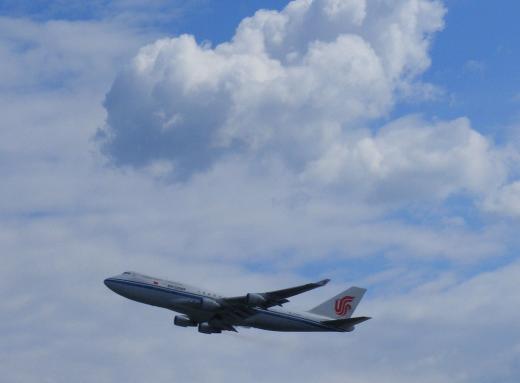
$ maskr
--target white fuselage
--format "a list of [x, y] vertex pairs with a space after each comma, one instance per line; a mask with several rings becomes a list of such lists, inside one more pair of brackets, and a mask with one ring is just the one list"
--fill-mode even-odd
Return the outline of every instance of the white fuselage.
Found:
[[[218, 312], [218, 309], [211, 307], [202, 307], [202, 302], [212, 303], [221, 301], [224, 297], [213, 292], [184, 284], [146, 276], [136, 273], [127, 272], [107, 279], [104, 282], [107, 287], [118, 294], [135, 301], [171, 310], [186, 315], [200, 323], [212, 320]], [[295, 313], [281, 309], [265, 308], [248, 308], [249, 312], [241, 317], [239, 312], [233, 320], [233, 325], [237, 326], [252, 327], [275, 331], [321, 331], [327, 331], [342, 332], [342, 330], [322, 323], [323, 320], [330, 319], [309, 313]]]

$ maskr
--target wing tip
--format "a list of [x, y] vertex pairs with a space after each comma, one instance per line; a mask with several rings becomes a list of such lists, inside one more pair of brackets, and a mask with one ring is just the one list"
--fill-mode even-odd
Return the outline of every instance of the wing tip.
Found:
[[323, 286], [329, 283], [330, 281], [330, 279], [326, 278], [328, 279], [324, 279], [316, 283], [316, 285], [321, 286]]

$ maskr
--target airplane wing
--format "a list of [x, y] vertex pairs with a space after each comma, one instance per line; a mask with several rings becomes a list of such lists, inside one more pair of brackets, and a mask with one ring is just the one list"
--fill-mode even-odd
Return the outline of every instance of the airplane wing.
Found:
[[320, 281], [284, 289], [260, 293], [249, 293], [243, 296], [224, 298], [222, 300], [226, 305], [242, 307], [247, 313], [247, 308], [256, 307], [268, 308], [274, 306], [280, 306], [285, 303], [289, 302], [288, 298], [311, 290], [325, 285], [331, 280], [325, 279]]

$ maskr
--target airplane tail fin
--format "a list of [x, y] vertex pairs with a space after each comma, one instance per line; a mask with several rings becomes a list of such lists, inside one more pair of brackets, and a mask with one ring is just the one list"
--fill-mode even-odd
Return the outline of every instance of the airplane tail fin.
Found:
[[347, 319], [351, 317], [366, 291], [366, 289], [358, 287], [350, 287], [350, 288], [328, 300], [313, 308], [308, 312], [333, 319]]

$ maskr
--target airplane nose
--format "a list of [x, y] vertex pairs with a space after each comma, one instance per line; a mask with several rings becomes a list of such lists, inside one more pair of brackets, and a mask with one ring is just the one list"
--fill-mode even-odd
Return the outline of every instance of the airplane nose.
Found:
[[104, 283], [109, 289], [113, 290], [113, 286], [114, 282], [113, 283], [113, 278], [108, 278], [104, 280]]

